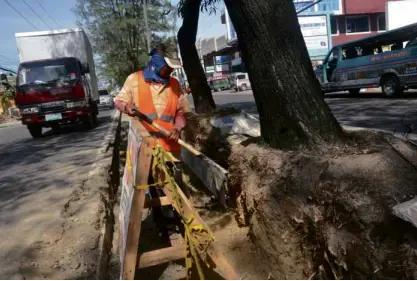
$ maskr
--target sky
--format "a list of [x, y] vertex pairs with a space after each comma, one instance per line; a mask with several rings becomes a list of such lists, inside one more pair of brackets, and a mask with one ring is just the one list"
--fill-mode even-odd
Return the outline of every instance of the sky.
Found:
[[[28, 32], [40, 30], [47, 30], [63, 28], [72, 28], [76, 27], [76, 17], [72, 10], [75, 6], [76, 0], [0, 0], [0, 65], [16, 71], [19, 61], [17, 49], [14, 34], [20, 32]], [[222, 24], [220, 18], [224, 5], [222, 0], [217, 4], [218, 10], [216, 14], [200, 14], [198, 34], [199, 39], [222, 36], [226, 33], [226, 26]], [[179, 0], [172, 0], [173, 5], [177, 4]], [[7, 2], [17, 10], [17, 12], [7, 4]], [[181, 19], [178, 19], [178, 27], [181, 23]], [[32, 8], [36, 14], [31, 10]]]

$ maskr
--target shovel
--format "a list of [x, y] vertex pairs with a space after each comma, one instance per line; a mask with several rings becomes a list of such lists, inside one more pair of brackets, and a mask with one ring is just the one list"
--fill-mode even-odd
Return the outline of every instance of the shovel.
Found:
[[[226, 204], [227, 179], [228, 171], [199, 151], [191, 145], [180, 139], [178, 139], [178, 144], [184, 148], [181, 153], [181, 160], [187, 164], [195, 174], [205, 185], [210, 191], [220, 202], [224, 207]], [[133, 111], [138, 119], [147, 123], [159, 131], [163, 135], [168, 138], [170, 132], [139, 111], [136, 107]]]

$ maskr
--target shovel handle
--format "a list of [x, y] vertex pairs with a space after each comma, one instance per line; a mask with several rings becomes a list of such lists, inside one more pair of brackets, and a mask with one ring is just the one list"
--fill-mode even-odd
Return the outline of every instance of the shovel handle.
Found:
[[200, 156], [201, 154], [202, 153], [195, 148], [189, 144], [180, 139], [178, 139], [178, 144], [179, 144], [186, 149], [192, 153], [196, 156]]
[[[168, 137], [170, 133], [169, 131], [161, 126], [157, 123], [153, 122], [153, 120], [148, 117], [140, 112], [139, 110], [135, 109], [134, 108], [134, 112], [137, 117], [141, 120], [146, 122], [155, 128], [159, 131], [166, 137]], [[201, 152], [200, 152], [191, 145], [187, 143], [180, 139], [178, 139], [177, 143], [192, 153], [197, 156], [201, 155]]]

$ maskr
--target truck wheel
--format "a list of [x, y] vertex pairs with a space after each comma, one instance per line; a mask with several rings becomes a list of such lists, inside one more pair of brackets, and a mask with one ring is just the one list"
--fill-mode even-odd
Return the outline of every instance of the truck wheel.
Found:
[[360, 92], [360, 89], [350, 89], [349, 91], [350, 95], [354, 96], [358, 96]]
[[34, 139], [42, 137], [42, 126], [33, 124], [32, 125], [28, 125], [27, 127], [31, 135]]
[[55, 134], [59, 134], [60, 132], [60, 126], [59, 124], [55, 124], [51, 126], [52, 132]]
[[83, 122], [83, 126], [85, 130], [89, 130], [93, 128], [94, 126], [94, 116], [93, 118], [94, 114], [92, 112], [90, 115], [83, 117], [82, 124]]
[[396, 97], [401, 96], [403, 92], [403, 88], [401, 86], [399, 79], [394, 75], [387, 75], [382, 78], [381, 85], [384, 96], [388, 98]]
[[93, 126], [96, 127], [98, 126], [98, 116], [97, 118], [98, 114], [97, 113], [93, 113]]
[[240, 91], [246, 91], [247, 89], [247, 85], [246, 84], [242, 84], [240, 88]]

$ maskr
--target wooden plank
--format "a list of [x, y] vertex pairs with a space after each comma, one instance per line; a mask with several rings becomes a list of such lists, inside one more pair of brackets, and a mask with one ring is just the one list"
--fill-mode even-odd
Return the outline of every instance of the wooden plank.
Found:
[[164, 196], [162, 197], [149, 199], [148, 197], [145, 201], [145, 206], [144, 208], [156, 207], [161, 206], [165, 206], [172, 205], [171, 201], [168, 197]]
[[[238, 280], [240, 279], [233, 268], [230, 265], [226, 259], [221, 251], [215, 246], [214, 241], [209, 245], [207, 253], [210, 257], [225, 279], [230, 280]], [[183, 209], [186, 217], [190, 217], [191, 214], [194, 214], [194, 224], [201, 224], [211, 233], [212, 233], [210, 229], [204, 221], [199, 215], [197, 211], [195, 211], [190, 202], [180, 188], [178, 190], [179, 194], [183, 202]], [[164, 191], [165, 195], [172, 200], [173, 195], [168, 186], [164, 186]], [[175, 209], [179, 212], [178, 207], [173, 200], [172, 202]]]
[[[145, 202], [145, 196], [146, 198], [145, 190], [136, 190], [134, 192], [130, 215], [126, 245], [126, 250], [122, 277], [126, 280], [132, 280], [134, 279], [137, 263], [137, 255], [141, 228], [143, 209]], [[139, 150], [138, 164], [135, 184], [147, 184], [150, 170], [152, 155], [152, 146], [143, 137], [141, 146]]]
[[147, 252], [140, 255], [138, 263], [138, 268], [144, 268], [166, 263], [173, 261], [178, 260], [185, 258], [185, 248], [184, 244], [177, 244], [177, 245], [170, 247], [165, 248]]

